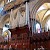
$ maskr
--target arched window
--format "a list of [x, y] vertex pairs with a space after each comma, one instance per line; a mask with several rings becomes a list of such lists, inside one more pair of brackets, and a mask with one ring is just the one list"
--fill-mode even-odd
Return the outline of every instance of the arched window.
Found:
[[50, 29], [50, 20], [48, 20], [47, 24], [49, 31]]
[[7, 0], [8, 2], [8, 3], [12, 1], [16, 1], [14, 0]]
[[3, 10], [4, 6], [4, 1], [2, 1], [0, 5], [0, 15]]
[[3, 36], [5, 41], [9, 41], [11, 38], [11, 32], [7, 29], [9, 29], [9, 23], [6, 23], [4, 27], [3, 26], [3, 31], [2, 36]]
[[0, 15], [3, 9], [3, 7], [0, 7]]
[[39, 23], [37, 23], [36, 26], [36, 32], [39, 33], [41, 32], [41, 28]]
[[50, 30], [50, 18], [45, 25], [45, 31], [46, 31]]
[[3, 32], [9, 29], [9, 23], [5, 24], [5, 26], [3, 28]]

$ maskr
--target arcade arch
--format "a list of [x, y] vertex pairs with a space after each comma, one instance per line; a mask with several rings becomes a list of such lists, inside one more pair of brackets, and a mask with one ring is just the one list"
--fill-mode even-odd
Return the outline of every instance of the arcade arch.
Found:
[[[37, 11], [41, 5], [43, 5], [44, 3], [49, 3], [50, 2], [50, 0], [40, 0], [35, 4], [35, 6], [33, 6], [31, 13], [33, 14], [31, 16], [33, 18], [34, 23], [36, 23], [37, 18], [38, 18], [38, 20], [40, 23], [42, 28], [44, 28], [45, 25], [43, 26], [43, 24], [44, 22], [42, 21], [43, 18], [41, 20], [39, 20], [39, 17], [36, 17]], [[46, 12], [50, 9], [49, 7], [48, 10], [44, 9]], [[36, 30], [34, 30], [34, 32], [36, 32]], [[36, 19], [34, 20], [34, 19]], [[44, 12], [45, 13], [45, 12]], [[45, 15], [45, 14], [44, 15]], [[32, 32], [33, 32], [33, 31]]]

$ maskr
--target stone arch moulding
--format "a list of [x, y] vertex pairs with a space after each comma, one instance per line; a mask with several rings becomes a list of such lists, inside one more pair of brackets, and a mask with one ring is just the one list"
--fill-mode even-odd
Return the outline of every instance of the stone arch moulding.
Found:
[[38, 0], [38, 1], [35, 5], [35, 7], [34, 5], [31, 11], [32, 15], [31, 14], [32, 18], [35, 18], [37, 10], [39, 9], [39, 7], [45, 3], [49, 3], [50, 1], [50, 0]]
[[[43, 5], [44, 3], [49, 3], [50, 2], [50, 0], [38, 0], [38, 2], [33, 7], [31, 11], [31, 13], [32, 15], [31, 15], [31, 18], [35, 19], [36, 18], [36, 13], [37, 13], [37, 11], [41, 5]], [[32, 28], [32, 33], [33, 33], [33, 28]], [[41, 24], [41, 26], [43, 29], [42, 24]], [[35, 30], [34, 32], [36, 32]], [[33, 27], [33, 24], [32, 27]], [[35, 20], [36, 21], [36, 20]], [[32, 22], [33, 22], [33, 21]], [[40, 22], [41, 23], [41, 22]]]
[[2, 19], [1, 22], [6, 21], [6, 19], [10, 18], [10, 14], [6, 14]]

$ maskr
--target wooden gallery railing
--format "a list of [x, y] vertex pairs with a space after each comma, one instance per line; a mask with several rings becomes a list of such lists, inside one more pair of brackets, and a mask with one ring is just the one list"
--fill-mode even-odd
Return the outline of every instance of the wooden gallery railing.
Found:
[[7, 49], [12, 50], [10, 49], [19, 50], [31, 50], [38, 49], [42, 47], [47, 50], [50, 50], [50, 31], [41, 33], [33, 33], [33, 36], [29, 36], [29, 34], [31, 34], [28, 28], [28, 26], [26, 26], [22, 27], [13, 29], [9, 29], [11, 32], [12, 36], [11, 41], [10, 41], [6, 43], [4, 42], [5, 43], [0, 43], [0, 49]]
[[34, 33], [32, 37], [30, 38], [31, 40], [30, 39], [31, 46], [31, 50], [41, 48], [41, 45], [44, 49], [49, 50], [50, 50], [50, 31], [46, 32], [40, 33]]
[[[12, 34], [12, 40], [8, 43], [11, 44], [13, 48], [17, 47], [16, 48], [19, 50], [30, 50], [30, 44], [29, 31], [27, 24], [26, 26], [22, 27], [18, 28], [20, 27], [14, 28], [16, 29], [12, 29], [10, 30]], [[15, 47], [14, 47], [14, 46], [15, 46]]]
[[[41, 48], [42, 45], [44, 49], [50, 49], [50, 32], [48, 31], [49, 32], [37, 33], [33, 33], [33, 36], [30, 37], [29, 34], [31, 34], [28, 28], [28, 26], [25, 26], [20, 28], [16, 28], [13, 30], [9, 30], [11, 31], [13, 35], [12, 36], [12, 40], [13, 38], [16, 39], [17, 44], [21, 44], [20, 43], [22, 44], [17, 46], [22, 46], [19, 48], [23, 48], [25, 46], [24, 50], [25, 49], [28, 48], [26, 49], [28, 50], [28, 49], [31, 50], [35, 49], [36, 47], [36, 49]], [[16, 35], [15, 36], [15, 34], [16, 34]]]

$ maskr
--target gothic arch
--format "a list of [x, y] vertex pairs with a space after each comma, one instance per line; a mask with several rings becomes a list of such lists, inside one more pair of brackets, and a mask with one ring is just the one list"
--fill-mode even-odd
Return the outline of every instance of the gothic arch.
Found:
[[45, 3], [49, 3], [50, 1], [50, 0], [39, 0], [35, 5], [35, 7], [34, 5], [31, 11], [32, 15], [32, 18], [35, 18], [37, 10], [39, 9], [39, 7]]
[[8, 14], [7, 14], [2, 18], [1, 22], [2, 26], [2, 29], [4, 25], [10, 21], [10, 15]]
[[44, 28], [46, 23], [50, 18], [50, 14], [47, 16], [46, 17], [42, 24]]
[[7, 39], [5, 40], [10, 40], [11, 38], [11, 32], [8, 30], [7, 30], [2, 33], [2, 34], [4, 38], [8, 35]]
[[10, 20], [6, 20], [10, 18], [10, 16], [11, 15], [7, 14], [2, 18], [1, 22], [6, 22]]
[[[39, 7], [45, 3], [49, 3], [50, 1], [50, 0], [38, 0], [38, 1], [33, 7], [31, 11], [32, 16], [31, 14], [31, 16], [34, 20], [36, 18], [36, 14], [38, 9], [39, 9]], [[41, 25], [43, 24], [41, 23], [40, 21]], [[42, 28], [43, 28], [43, 27], [42, 26]]]

